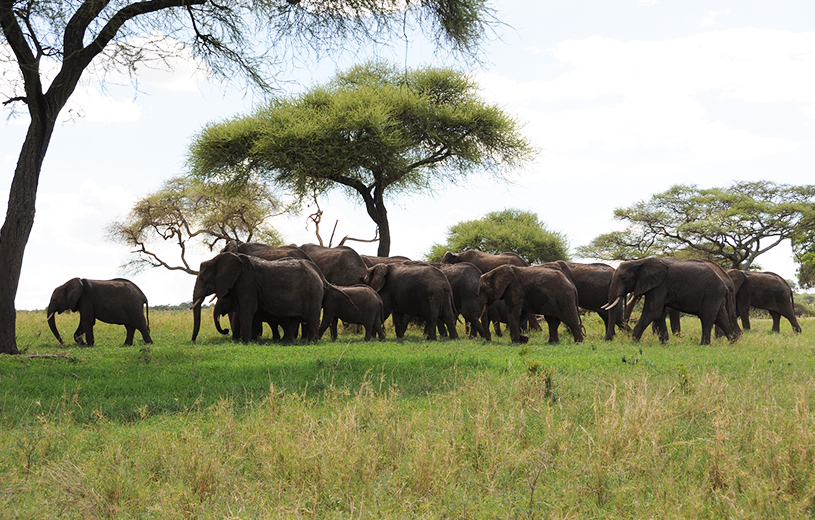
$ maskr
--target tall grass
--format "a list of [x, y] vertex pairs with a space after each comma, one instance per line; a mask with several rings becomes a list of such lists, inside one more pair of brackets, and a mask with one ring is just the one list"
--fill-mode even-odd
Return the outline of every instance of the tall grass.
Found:
[[[124, 328], [98, 324], [96, 347], [56, 347], [41, 313], [20, 313], [19, 344], [31, 354], [60, 354], [67, 358], [0, 357], [0, 518], [659, 518], [805, 518], [815, 515], [815, 320], [803, 320], [804, 334], [794, 335], [785, 321], [780, 334], [770, 334], [770, 321], [758, 320], [737, 344], [717, 339], [711, 346], [699, 346], [698, 319], [683, 318], [684, 335], [663, 346], [648, 333], [639, 344], [624, 336], [603, 343], [601, 322], [595, 317], [586, 318], [587, 342], [546, 345], [546, 333], [533, 335], [530, 345], [512, 346], [507, 339], [424, 342], [414, 330], [406, 340], [365, 343], [352, 333], [313, 345], [237, 344], [206, 331], [196, 344], [189, 343], [190, 315], [167, 311], [151, 315], [155, 345], [123, 347]], [[68, 330], [71, 317], [59, 317], [61, 329]]]

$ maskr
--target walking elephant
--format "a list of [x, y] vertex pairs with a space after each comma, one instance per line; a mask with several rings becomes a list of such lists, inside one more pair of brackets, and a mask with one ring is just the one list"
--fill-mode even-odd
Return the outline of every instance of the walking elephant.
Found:
[[67, 310], [80, 313], [80, 321], [73, 337], [77, 344], [95, 345], [93, 329], [96, 319], [105, 323], [124, 325], [126, 329], [125, 345], [132, 345], [136, 329], [140, 332], [145, 343], [152, 343], [149, 328], [149, 311], [146, 295], [132, 282], [125, 279], [101, 280], [92, 280], [81, 278], [73, 278], [53, 291], [47, 310], [47, 321], [52, 332], [61, 345], [63, 341], [55, 324], [55, 314], [61, 314]]
[[563, 261], [559, 261], [546, 263], [541, 265], [562, 270], [577, 288], [579, 306], [588, 311], [596, 312], [602, 319], [606, 328], [605, 340], [613, 339], [615, 325], [622, 330], [630, 331], [626, 323], [622, 306], [616, 307], [609, 310], [603, 308], [607, 303], [607, 297], [615, 269], [606, 264], [600, 263], [587, 264]]
[[323, 298], [326, 291], [337, 289], [327, 283], [317, 267], [309, 260], [290, 258], [269, 261], [256, 257], [238, 253], [224, 252], [209, 260], [202, 262], [193, 291], [193, 302], [194, 326], [192, 341], [196, 339], [200, 329], [201, 303], [206, 296], [215, 293], [219, 299], [228, 295], [236, 304], [242, 342], [247, 342], [252, 339], [253, 323], [258, 310], [280, 317], [296, 318], [306, 323], [306, 340], [313, 341], [317, 339]]
[[750, 330], [749, 308], [752, 307], [767, 310], [773, 319], [772, 332], [780, 332], [780, 317], [785, 317], [790, 323], [796, 333], [801, 333], [801, 328], [794, 313], [794, 298], [792, 290], [787, 282], [781, 276], [771, 272], [760, 272], [731, 269], [726, 272], [734, 284], [736, 292], [736, 313], [741, 318], [742, 328], [746, 330]]
[[650, 257], [642, 259], [623, 262], [616, 269], [609, 289], [607, 309], [611, 309], [620, 303], [625, 304], [626, 295], [631, 293], [634, 298], [644, 296], [643, 312], [632, 332], [635, 341], [639, 341], [645, 328], [657, 319], [660, 326], [660, 338], [663, 343], [669, 339], [664, 318], [665, 308], [669, 307], [680, 312], [697, 315], [702, 323], [701, 345], [710, 344], [713, 325], [720, 326], [724, 334], [732, 341], [736, 340], [741, 332], [735, 321], [735, 295], [732, 283], [722, 269], [711, 261]]
[[479, 284], [481, 273], [478, 268], [468, 262], [462, 262], [455, 264], [433, 264], [441, 270], [447, 278], [453, 293], [454, 310], [463, 317], [466, 323], [470, 328], [470, 337], [474, 338], [479, 334], [486, 340], [492, 340], [489, 331], [489, 321], [485, 318], [482, 322], [478, 298]]
[[496, 255], [476, 250], [467, 250], [461, 253], [454, 253], [447, 251], [443, 257], [442, 263], [454, 264], [462, 262], [469, 262], [476, 266], [483, 274], [501, 265], [529, 266], [529, 263], [516, 253], [512, 252], [504, 252]]
[[356, 286], [337, 288], [347, 296], [343, 297], [333, 292], [326, 293], [323, 304], [323, 317], [318, 334], [320, 338], [330, 326], [331, 331], [331, 340], [335, 342], [338, 336], [337, 326], [340, 319], [345, 323], [360, 324], [365, 328], [365, 341], [370, 341], [375, 334], [381, 340], [385, 340], [384, 321], [384, 304], [379, 294], [367, 285], [354, 285]]
[[334, 285], [343, 286], [350, 286], [364, 283], [368, 267], [358, 253], [352, 248], [345, 246], [329, 248], [314, 244], [304, 244], [299, 247], [308, 255], [320, 269], [327, 280]]
[[558, 327], [562, 321], [571, 331], [575, 342], [583, 342], [582, 325], [578, 310], [578, 293], [576, 287], [561, 270], [543, 266], [522, 267], [511, 265], [502, 265], [484, 274], [480, 277], [479, 294], [479, 304], [482, 316], [486, 314], [488, 306], [499, 300], [506, 302], [508, 327], [513, 343], [528, 342], [528, 337], [520, 335], [520, 320], [522, 314], [542, 314], [549, 327], [549, 343], [559, 342]]
[[385, 318], [392, 313], [396, 337], [403, 338], [410, 317], [419, 317], [425, 322], [425, 335], [427, 339], [436, 340], [437, 323], [439, 318], [447, 328], [451, 339], [458, 339], [456, 328], [456, 315], [453, 309], [453, 293], [449, 282], [441, 270], [427, 263], [410, 261], [398, 264], [378, 264], [369, 268], [365, 283], [378, 292], [383, 301]]

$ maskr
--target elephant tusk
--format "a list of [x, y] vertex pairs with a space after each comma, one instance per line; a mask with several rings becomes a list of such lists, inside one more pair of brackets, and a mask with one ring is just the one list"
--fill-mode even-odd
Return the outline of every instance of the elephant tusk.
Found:
[[217, 294], [214, 294], [211, 299], [210, 299], [208, 303], [211, 303], [217, 298]]
[[607, 304], [601, 308], [605, 310], [609, 310], [618, 304], [621, 298], [619, 295], [614, 301], [613, 303], [609, 304]]
[[635, 299], [636, 298], [632, 293], [632, 295], [628, 301], [627, 300], [626, 306], [630, 306]]
[[52, 312], [51, 315], [50, 313], [46, 319], [46, 321], [50, 321], [54, 316], [56, 313], [57, 312]]
[[192, 309], [200, 305], [202, 302], [204, 298], [200, 298], [194, 302], [191, 306], [190, 309]]

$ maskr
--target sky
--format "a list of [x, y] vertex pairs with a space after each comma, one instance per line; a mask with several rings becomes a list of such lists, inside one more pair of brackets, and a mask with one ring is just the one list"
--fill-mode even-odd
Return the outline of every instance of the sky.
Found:
[[[725, 187], [738, 180], [768, 180], [788, 184], [814, 183], [815, 145], [815, 3], [810, 0], [609, 0], [539, 1], [503, 0], [493, 4], [501, 24], [483, 44], [479, 65], [468, 65], [419, 39], [289, 66], [279, 74], [290, 93], [324, 82], [368, 54], [414, 68], [426, 65], [462, 67], [476, 77], [485, 100], [498, 105], [523, 123], [523, 131], [540, 152], [536, 160], [509, 174], [506, 184], [478, 174], [457, 186], [437, 188], [433, 193], [400, 197], [389, 202], [393, 254], [421, 260], [434, 243], [444, 243], [449, 226], [510, 207], [535, 212], [548, 228], [565, 234], [573, 248], [625, 225], [613, 219], [613, 209], [629, 206], [678, 184], [694, 184], [702, 188]], [[205, 124], [249, 112], [263, 100], [235, 85], [206, 79], [182, 49], [172, 71], [139, 70], [137, 90], [124, 78], [103, 90], [90, 81], [75, 93], [52, 139], [40, 178], [35, 223], [26, 251], [16, 302], [17, 309], [45, 309], [54, 288], [76, 276], [101, 280], [123, 276], [121, 266], [133, 258], [127, 248], [106, 238], [107, 225], [126, 216], [136, 200], [159, 189], [164, 181], [185, 172], [185, 157], [192, 138]], [[337, 221], [337, 237], [373, 238], [375, 227], [359, 203], [337, 192], [321, 199], [323, 239]], [[195, 277], [184, 273], [152, 269], [128, 277], [141, 287], [152, 305], [190, 302]], [[5, 208], [8, 190], [27, 125], [27, 117], [9, 118], [5, 108], [0, 140], [0, 210]], [[272, 221], [290, 243], [316, 242], [313, 226], [307, 226], [308, 207], [299, 215]], [[792, 280], [796, 275], [789, 244], [782, 244], [756, 260], [762, 267]], [[360, 254], [376, 254], [376, 244], [350, 243]], [[193, 254], [194, 265], [215, 255], [203, 249]]]

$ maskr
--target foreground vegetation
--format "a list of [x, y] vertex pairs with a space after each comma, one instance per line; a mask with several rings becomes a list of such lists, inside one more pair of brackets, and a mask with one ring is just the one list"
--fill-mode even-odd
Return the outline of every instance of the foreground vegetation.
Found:
[[[662, 347], [650, 333], [637, 345], [624, 336], [603, 343], [601, 322], [594, 315], [586, 318], [588, 341], [578, 345], [567, 339], [551, 347], [540, 332], [525, 347], [512, 346], [507, 339], [422, 342], [416, 330], [406, 340], [365, 343], [350, 334], [314, 345], [234, 344], [211, 332], [190, 344], [190, 312], [151, 312], [154, 345], [123, 347], [124, 328], [97, 324], [95, 347], [57, 347], [47, 328], [44, 312], [20, 312], [17, 342], [27, 356], [55, 354], [58, 358], [0, 357], [0, 507], [2, 518], [635, 518], [803, 518], [815, 515], [815, 319], [802, 319], [803, 334], [795, 336], [785, 321], [780, 334], [770, 334], [770, 320], [760, 320], [736, 345], [718, 339], [709, 347], [700, 347], [698, 320], [683, 318], [683, 336]], [[76, 315], [58, 320], [61, 330], [71, 332]]]

